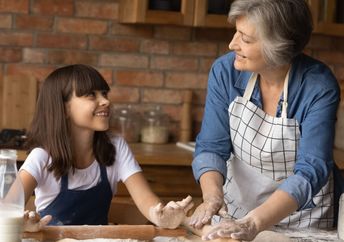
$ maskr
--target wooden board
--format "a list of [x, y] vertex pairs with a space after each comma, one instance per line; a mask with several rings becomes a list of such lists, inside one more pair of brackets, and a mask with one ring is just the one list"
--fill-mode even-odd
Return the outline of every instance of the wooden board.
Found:
[[37, 96], [37, 81], [33, 77], [25, 76], [4, 76], [2, 103], [1, 128], [18, 129], [28, 129], [32, 119], [34, 113]]

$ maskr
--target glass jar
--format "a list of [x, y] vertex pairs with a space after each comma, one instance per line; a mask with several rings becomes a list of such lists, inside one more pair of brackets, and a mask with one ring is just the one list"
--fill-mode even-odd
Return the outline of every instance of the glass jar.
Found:
[[139, 114], [132, 109], [130, 105], [128, 107], [122, 108], [119, 109], [114, 112], [111, 123], [111, 128], [114, 132], [115, 134], [120, 135], [129, 143], [139, 142], [140, 130], [140, 120], [141, 118]]
[[144, 118], [143, 125], [141, 131], [141, 141], [144, 143], [161, 144], [166, 143], [168, 142], [169, 134], [169, 129], [168, 131], [169, 123], [169, 118], [166, 114], [162, 113], [160, 107], [156, 107], [156, 108], [148, 111], [144, 113], [144, 115], [143, 120]]
[[16, 158], [17, 160], [16, 150], [7, 150], [3, 149], [5, 150], [0, 150], [0, 241], [13, 242], [20, 242], [23, 228], [23, 221], [25, 201], [25, 197], [23, 187], [21, 181], [17, 175], [17, 171]]

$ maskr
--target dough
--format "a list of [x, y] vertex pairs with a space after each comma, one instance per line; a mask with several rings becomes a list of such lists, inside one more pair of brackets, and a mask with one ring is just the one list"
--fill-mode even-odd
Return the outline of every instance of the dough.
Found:
[[263, 232], [259, 233], [253, 241], [254, 242], [288, 242], [292, 242], [292, 240], [288, 237], [280, 233], [275, 232], [271, 231], [261, 231]]
[[[95, 239], [79, 240], [66, 238], [66, 239], [59, 240], [56, 242], [138, 242], [141, 240], [129, 239], [101, 239], [103, 238]], [[143, 239], [142, 241], [144, 241]]]

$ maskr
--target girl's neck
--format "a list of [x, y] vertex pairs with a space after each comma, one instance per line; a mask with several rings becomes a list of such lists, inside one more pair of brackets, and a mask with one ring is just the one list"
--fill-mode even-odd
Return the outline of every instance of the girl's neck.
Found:
[[86, 168], [92, 164], [95, 158], [94, 156], [93, 147], [93, 142], [94, 132], [76, 132], [72, 134], [72, 148], [74, 156], [76, 168], [77, 168], [81, 169]]

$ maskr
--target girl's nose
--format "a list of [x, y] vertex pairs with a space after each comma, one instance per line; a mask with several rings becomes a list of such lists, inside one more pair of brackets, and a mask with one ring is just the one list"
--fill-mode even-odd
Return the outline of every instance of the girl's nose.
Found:
[[99, 95], [99, 104], [102, 106], [109, 106], [110, 104], [110, 100], [106, 97], [102, 96], [104, 95]]

